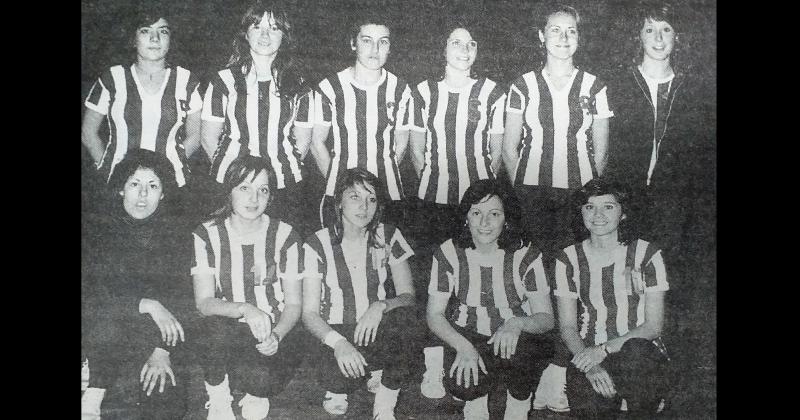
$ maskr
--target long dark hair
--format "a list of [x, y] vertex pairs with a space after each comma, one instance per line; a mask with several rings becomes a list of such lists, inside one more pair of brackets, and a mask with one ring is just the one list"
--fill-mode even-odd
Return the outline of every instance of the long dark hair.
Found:
[[[287, 8], [279, 1], [267, 1], [257, 0], [251, 4], [242, 17], [238, 31], [232, 43], [232, 53], [226, 66], [245, 75], [249, 73], [253, 65], [250, 47], [246, 37], [249, 29], [253, 24], [260, 22], [265, 14], [271, 15], [283, 34], [281, 45], [271, 65], [271, 73], [279, 95], [290, 99], [301, 90], [303, 80], [297, 72], [295, 54], [295, 40]], [[236, 86], [237, 90], [246, 91], [246, 86]]]
[[275, 173], [268, 160], [263, 158], [249, 155], [244, 155], [234, 160], [228, 168], [224, 177], [222, 189], [222, 196], [218, 199], [223, 204], [216, 210], [212, 213], [210, 218], [217, 224], [233, 213], [233, 208], [231, 200], [231, 194], [234, 188], [244, 181], [249, 177], [251, 181], [263, 171], [267, 174], [271, 202], [277, 189], [277, 181]]
[[371, 221], [367, 224], [366, 229], [368, 233], [368, 247], [377, 248], [383, 248], [385, 244], [383, 243], [386, 239], [379, 241], [377, 237], [377, 230], [385, 205], [385, 200], [384, 189], [379, 179], [372, 173], [362, 168], [351, 168], [342, 173], [337, 182], [334, 192], [334, 207], [327, 210], [333, 212], [332, 217], [326, 217], [325, 220], [333, 220], [333, 226], [327, 226], [330, 230], [332, 234], [332, 239], [334, 244], [340, 244], [343, 236], [343, 227], [341, 205], [345, 190], [353, 186], [358, 185], [364, 187], [368, 184], [373, 187], [376, 198], [376, 211]]
[[[478, 35], [474, 26], [467, 22], [465, 18], [459, 18], [447, 23], [444, 27], [445, 28], [442, 34], [442, 41], [440, 45], [444, 48], [440, 50], [439, 55], [442, 65], [438, 68], [434, 78], [434, 80], [443, 81], [445, 77], [446, 73], [445, 69], [447, 65], [446, 58], [446, 50], [448, 46], [448, 40], [453, 31], [457, 29], [462, 29], [467, 30], [472, 38], [478, 43]], [[478, 80], [479, 76], [476, 70], [477, 56], [476, 54], [476, 59], [470, 69], [470, 78]]]
[[635, 215], [632, 214], [633, 200], [631, 189], [625, 184], [617, 181], [613, 181], [602, 177], [598, 177], [591, 180], [573, 194], [572, 201], [575, 211], [575, 216], [573, 220], [573, 228], [577, 239], [581, 241], [589, 237], [589, 232], [583, 224], [583, 219], [581, 210], [583, 205], [587, 203], [590, 197], [606, 195], [613, 195], [621, 207], [622, 213], [626, 217], [619, 221], [618, 230], [618, 239], [621, 244], [626, 245], [636, 238], [638, 233], [636, 229]]
[[470, 208], [474, 205], [482, 202], [493, 196], [498, 197], [503, 204], [505, 223], [502, 233], [498, 237], [498, 247], [506, 251], [516, 251], [524, 246], [525, 229], [522, 222], [522, 213], [518, 198], [508, 182], [496, 179], [485, 179], [473, 182], [464, 194], [459, 205], [458, 214], [464, 223], [461, 230], [454, 239], [455, 244], [461, 248], [475, 248], [467, 217]]

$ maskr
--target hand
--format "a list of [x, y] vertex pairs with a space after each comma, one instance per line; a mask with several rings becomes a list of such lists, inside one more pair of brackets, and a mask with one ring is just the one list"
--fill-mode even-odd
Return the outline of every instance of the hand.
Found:
[[148, 299], [142, 299], [141, 306], [145, 313], [149, 314], [160, 330], [163, 342], [169, 346], [175, 346], [179, 339], [181, 342], [185, 341], [183, 328], [180, 323], [161, 303], [156, 300]]
[[587, 347], [573, 357], [571, 361], [580, 371], [586, 373], [592, 368], [598, 365], [608, 356], [601, 346], [593, 346], [591, 347]]
[[507, 320], [499, 327], [495, 333], [487, 343], [488, 344], [493, 344], [494, 354], [495, 356], [500, 355], [501, 358], [505, 359], [509, 359], [514, 355], [516, 348], [522, 329], [515, 320], [517, 318], [512, 318]]
[[341, 371], [344, 376], [350, 378], [354, 378], [363, 377], [366, 373], [367, 362], [361, 353], [350, 343], [345, 339], [341, 339], [335, 344], [334, 351], [334, 355]]
[[271, 319], [268, 314], [267, 314], [258, 308], [250, 304], [244, 303], [240, 310], [252, 333], [259, 343], [264, 343], [268, 338], [271, 332], [272, 324]]
[[374, 342], [377, 335], [378, 328], [383, 316], [383, 312], [386, 307], [386, 303], [379, 301], [377, 301], [372, 303], [360, 318], [356, 326], [354, 333], [354, 341], [357, 345], [366, 346], [370, 343]]
[[606, 370], [601, 365], [596, 365], [588, 370], [585, 374], [590, 383], [595, 391], [606, 398], [612, 398], [617, 394], [612, 379]]
[[478, 367], [486, 374], [489, 374], [482, 359], [472, 344], [469, 344], [466, 348], [457, 350], [457, 354], [449, 372], [449, 376], [453, 377], [455, 373], [456, 382], [460, 387], [463, 383], [464, 388], [469, 388], [474, 377], [474, 385], [478, 386]]
[[159, 393], [163, 393], [168, 377], [170, 378], [173, 386], [176, 386], [175, 376], [171, 366], [169, 354], [166, 350], [159, 348], [155, 348], [153, 352], [144, 365], [140, 373], [140, 383], [142, 383], [142, 391], [146, 391], [146, 395], [150, 396], [157, 384], [159, 387]]
[[275, 354], [278, 350], [279, 346], [279, 341], [276, 339], [274, 334], [270, 334], [266, 341], [256, 344], [256, 348], [258, 352], [265, 356], [271, 356]]

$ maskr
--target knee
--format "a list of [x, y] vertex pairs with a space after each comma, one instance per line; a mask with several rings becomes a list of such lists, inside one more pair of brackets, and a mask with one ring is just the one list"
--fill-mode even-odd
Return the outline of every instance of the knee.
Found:
[[643, 338], [633, 338], [626, 341], [620, 349], [619, 356], [632, 363], [643, 362], [655, 362], [659, 356], [658, 350], [651, 341]]

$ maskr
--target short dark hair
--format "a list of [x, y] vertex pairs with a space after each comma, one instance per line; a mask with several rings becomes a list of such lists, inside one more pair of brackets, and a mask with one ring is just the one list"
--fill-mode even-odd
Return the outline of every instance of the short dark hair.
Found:
[[486, 179], [473, 182], [465, 192], [458, 207], [459, 218], [464, 222], [461, 230], [454, 239], [455, 244], [461, 248], [476, 248], [468, 225], [467, 216], [471, 206], [486, 201], [487, 197], [496, 196], [502, 202], [505, 216], [505, 224], [502, 232], [498, 238], [498, 247], [507, 251], [515, 251], [523, 247], [526, 234], [522, 221], [522, 213], [519, 201], [514, 191], [508, 182], [495, 179]]
[[370, 24], [384, 26], [389, 30], [391, 39], [393, 30], [388, 18], [386, 15], [373, 10], [361, 11], [355, 13], [351, 18], [349, 32], [349, 41], [354, 44], [362, 27]]
[[172, 35], [174, 31], [174, 26], [173, 17], [169, 7], [160, 1], [145, 0], [139, 2], [131, 14], [130, 21], [130, 26], [128, 32], [128, 38], [135, 51], [136, 40], [138, 29], [146, 26], [150, 26], [162, 18], [169, 24], [171, 30], [170, 34], [170, 52], [173, 48], [174, 36]]
[[112, 198], [125, 188], [124, 186], [128, 179], [139, 169], [149, 169], [158, 177], [162, 185], [162, 189], [165, 199], [171, 199], [174, 193], [177, 189], [177, 183], [175, 179], [175, 172], [172, 165], [165, 156], [146, 149], [134, 149], [127, 152], [123, 159], [118, 163], [114, 167], [108, 182], [109, 192]]
[[572, 202], [576, 212], [573, 221], [573, 226], [576, 236], [580, 240], [586, 239], [589, 235], [588, 231], [583, 224], [583, 219], [581, 211], [583, 205], [587, 203], [589, 198], [604, 195], [613, 195], [620, 205], [625, 218], [620, 221], [618, 228], [618, 237], [621, 244], [626, 245], [631, 241], [635, 239], [637, 235], [635, 219], [636, 215], [632, 214], [633, 200], [631, 189], [628, 185], [620, 182], [607, 179], [602, 177], [598, 177], [589, 181], [581, 188], [573, 193]]
[[341, 174], [336, 184], [334, 191], [334, 205], [326, 210], [335, 214], [329, 214], [324, 220], [333, 221], [333, 226], [325, 226], [331, 230], [333, 242], [337, 244], [341, 243], [343, 235], [343, 226], [341, 208], [341, 203], [345, 190], [353, 186], [358, 185], [364, 186], [369, 183], [374, 189], [374, 193], [376, 197], [376, 210], [372, 220], [368, 223], [366, 227], [368, 234], [368, 247], [382, 248], [383, 244], [378, 242], [376, 238], [377, 227], [380, 223], [385, 205], [385, 194], [383, 186], [378, 177], [365, 169], [361, 168], [351, 168]]
[[577, 9], [560, 1], [546, 1], [540, 5], [538, 9], [539, 13], [538, 18], [539, 20], [537, 29], [544, 32], [548, 21], [551, 16], [557, 13], [565, 13], [575, 18], [579, 33], [580, 33], [580, 29], [581, 19]]
[[229, 216], [233, 213], [233, 209], [231, 199], [231, 194], [234, 188], [247, 179], [249, 175], [251, 180], [258, 176], [263, 170], [267, 175], [271, 203], [277, 188], [277, 182], [276, 175], [269, 161], [265, 158], [248, 155], [244, 155], [234, 159], [224, 175], [222, 190], [222, 196], [219, 201], [223, 203], [217, 210], [212, 213], [212, 219], [221, 220]]

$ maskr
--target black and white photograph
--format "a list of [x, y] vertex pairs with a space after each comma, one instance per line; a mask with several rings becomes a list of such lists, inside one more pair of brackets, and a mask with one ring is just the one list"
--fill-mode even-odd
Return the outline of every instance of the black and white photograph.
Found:
[[717, 1], [702, 0], [81, 0], [81, 419], [201, 420], [324, 419], [406, 420], [651, 419], [717, 419]]

